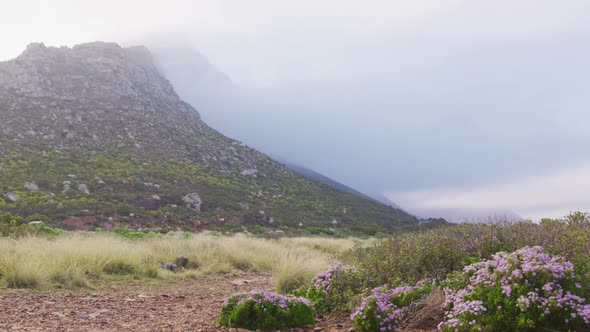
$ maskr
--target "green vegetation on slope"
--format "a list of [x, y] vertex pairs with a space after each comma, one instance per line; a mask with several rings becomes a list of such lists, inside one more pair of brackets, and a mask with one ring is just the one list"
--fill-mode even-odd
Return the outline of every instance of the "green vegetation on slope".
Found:
[[[55, 151], [39, 152], [29, 150], [21, 152], [14, 151], [0, 159], [0, 192], [5, 193], [0, 199], [0, 209], [27, 218], [35, 215], [39, 219], [65, 227], [91, 229], [102, 226], [106, 223], [134, 228], [161, 229], [178, 229], [220, 228], [241, 230], [240, 226], [285, 227], [300, 228], [299, 223], [310, 229], [344, 228], [367, 234], [374, 234], [378, 231], [393, 231], [417, 224], [415, 218], [403, 212], [303, 178], [290, 172], [266, 176], [251, 177], [172, 159], [150, 160], [139, 154], [104, 153], [64, 152]], [[187, 207], [182, 197], [190, 193], [198, 193], [202, 201], [200, 212]], [[19, 196], [15, 202], [7, 193]], [[339, 224], [330, 224], [335, 217]], [[33, 183], [33, 189], [24, 187]]]

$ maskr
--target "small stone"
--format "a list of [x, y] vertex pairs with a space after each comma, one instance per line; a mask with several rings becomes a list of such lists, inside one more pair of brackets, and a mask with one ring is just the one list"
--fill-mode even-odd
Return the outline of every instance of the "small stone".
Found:
[[25, 183], [24, 187], [26, 190], [33, 191], [39, 190], [39, 189], [38, 185], [37, 185], [33, 183]]
[[162, 263], [162, 267], [167, 270], [174, 272], [176, 272], [178, 268], [178, 267], [175, 263], [171, 262], [167, 262], [163, 264]]

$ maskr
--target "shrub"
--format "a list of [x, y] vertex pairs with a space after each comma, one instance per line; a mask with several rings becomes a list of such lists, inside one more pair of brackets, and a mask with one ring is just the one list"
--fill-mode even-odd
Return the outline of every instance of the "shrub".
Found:
[[355, 309], [351, 316], [356, 330], [365, 332], [380, 331], [393, 331], [399, 327], [401, 321], [406, 313], [406, 308], [414, 302], [423, 298], [432, 291], [432, 284], [425, 281], [420, 281], [414, 286], [402, 285], [392, 288], [385, 286], [373, 289], [372, 294], [364, 298], [360, 306]]
[[578, 281], [574, 272], [574, 265], [559, 256], [549, 256], [540, 245], [535, 247], [525, 247], [512, 253], [501, 252], [494, 255], [491, 260], [482, 261], [465, 267], [462, 273], [457, 273], [448, 279], [445, 291], [447, 298], [445, 321], [438, 326], [444, 331], [454, 331], [458, 330], [473, 331], [483, 330], [506, 331], [569, 330], [587, 330], [590, 326], [590, 307], [580, 295], [582, 286]]
[[308, 287], [302, 287], [292, 293], [295, 295], [304, 297], [313, 302], [317, 312], [324, 312], [332, 310], [334, 308], [330, 304], [328, 297], [332, 288], [332, 284], [346, 267], [341, 262], [335, 261], [331, 267], [327, 271], [319, 273], [312, 281]]
[[45, 234], [52, 235], [56, 236], [64, 233], [65, 231], [62, 229], [50, 227], [49, 226], [39, 225], [38, 227], [40, 232], [44, 233]]
[[[511, 252], [526, 246], [542, 246], [548, 253], [563, 256], [575, 265], [578, 275], [587, 276], [590, 282], [590, 266], [588, 258], [590, 254], [590, 223], [572, 222], [583, 218], [576, 213], [561, 220], [554, 220], [536, 224], [529, 222], [490, 224], [464, 224], [413, 233], [395, 234], [391, 238], [376, 242], [373, 246], [365, 248], [360, 247], [355, 249], [346, 256], [346, 263], [357, 268], [359, 276], [367, 289], [401, 280], [412, 283], [424, 279], [435, 279], [444, 280], [449, 273], [460, 271], [466, 266], [484, 259], [490, 259], [492, 255], [500, 251]], [[590, 296], [590, 292], [585, 296]]]
[[189, 258], [186, 256], [178, 256], [176, 260], [176, 265], [182, 268], [188, 268], [189, 262]]
[[244, 328], [252, 330], [259, 329], [267, 329], [297, 327], [315, 323], [315, 311], [311, 302], [304, 298], [292, 296], [286, 296], [270, 292], [253, 291], [249, 293], [236, 294], [224, 303], [219, 321], [219, 325], [229, 327]]

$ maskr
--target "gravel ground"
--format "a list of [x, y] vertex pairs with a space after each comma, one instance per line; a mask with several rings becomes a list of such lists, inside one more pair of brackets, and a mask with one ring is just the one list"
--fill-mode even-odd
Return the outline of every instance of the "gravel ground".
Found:
[[[226, 297], [236, 292], [248, 291], [254, 289], [272, 289], [270, 275], [258, 273], [244, 273], [233, 275], [220, 275], [195, 279], [169, 280], [159, 280], [109, 281], [98, 285], [92, 290], [53, 290], [47, 291], [25, 290], [0, 290], [0, 331], [198, 331], [229, 331], [216, 325], [216, 321], [222, 304]], [[318, 317], [316, 325], [292, 331], [349, 331], [353, 327], [346, 316], [336, 316], [326, 315]]]

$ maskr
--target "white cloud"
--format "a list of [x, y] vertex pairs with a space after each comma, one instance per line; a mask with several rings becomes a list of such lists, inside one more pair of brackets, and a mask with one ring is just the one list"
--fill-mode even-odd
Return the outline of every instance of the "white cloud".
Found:
[[398, 193], [389, 193], [387, 196], [402, 206], [410, 210], [415, 209], [433, 210], [438, 209], [511, 209], [526, 218], [559, 217], [576, 210], [583, 208], [590, 209], [590, 163], [583, 166], [551, 173], [516, 179], [510, 182], [463, 188], [449, 188]]

